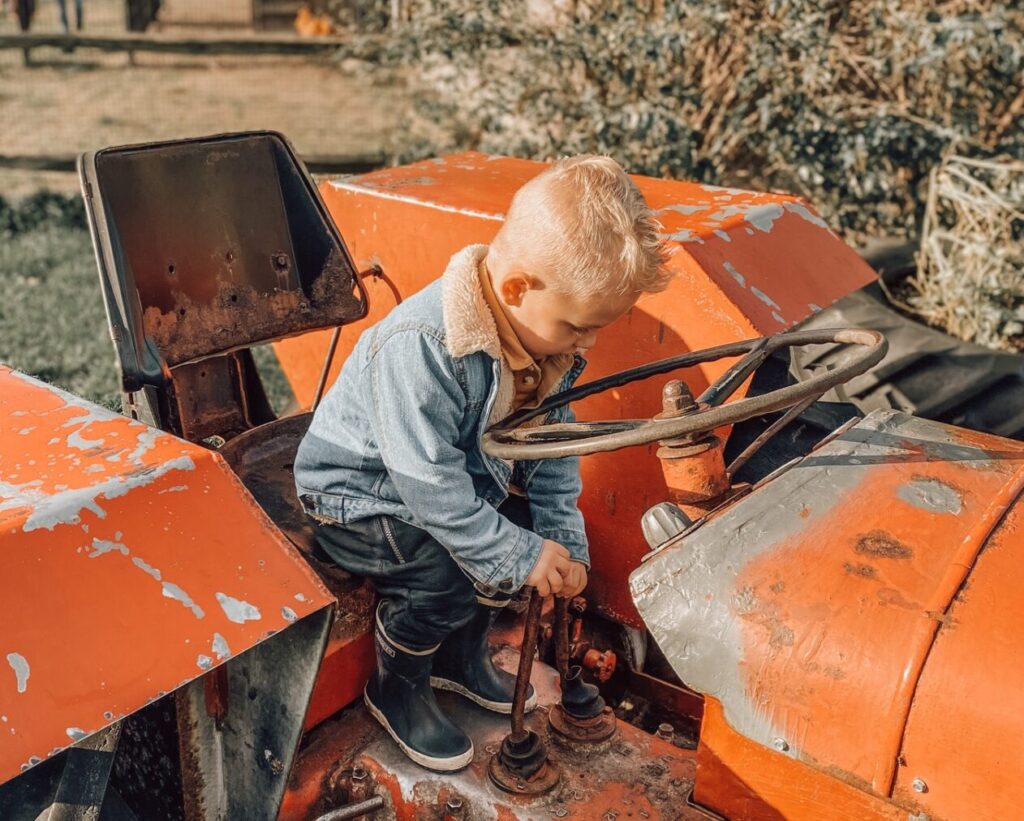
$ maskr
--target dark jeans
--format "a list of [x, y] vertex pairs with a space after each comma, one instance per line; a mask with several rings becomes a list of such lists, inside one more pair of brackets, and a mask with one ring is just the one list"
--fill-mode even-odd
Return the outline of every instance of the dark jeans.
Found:
[[[452, 632], [470, 622], [479, 606], [504, 607], [518, 591], [487, 588], [477, 584], [458, 566], [448, 550], [425, 531], [389, 516], [377, 516], [346, 524], [317, 524], [317, 535], [320, 546], [332, 560], [349, 572], [371, 579], [382, 600], [377, 612], [380, 627], [392, 643], [417, 653], [434, 649]], [[520, 526], [530, 527], [529, 508], [524, 498], [512, 496], [498, 510]]]

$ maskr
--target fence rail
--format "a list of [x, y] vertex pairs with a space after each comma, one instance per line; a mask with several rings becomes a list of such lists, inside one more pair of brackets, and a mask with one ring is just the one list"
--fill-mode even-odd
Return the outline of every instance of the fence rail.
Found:
[[339, 37], [298, 38], [293, 36], [223, 37], [212, 38], [180, 37], [156, 34], [136, 35], [94, 35], [27, 32], [15, 34], [0, 34], [0, 49], [19, 49], [26, 51], [40, 47], [50, 47], [68, 50], [88, 48], [106, 51], [151, 52], [198, 55], [243, 55], [264, 54], [287, 55], [312, 55], [336, 52], [344, 47], [348, 41]]

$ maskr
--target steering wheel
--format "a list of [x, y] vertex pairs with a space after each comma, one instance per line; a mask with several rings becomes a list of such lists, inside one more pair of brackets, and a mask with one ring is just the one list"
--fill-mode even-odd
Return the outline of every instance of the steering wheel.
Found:
[[[866, 371], [883, 358], [889, 345], [880, 332], [850, 328], [797, 331], [740, 341], [668, 358], [610, 375], [590, 383], [553, 395], [535, 408], [512, 413], [483, 436], [482, 449], [491, 456], [512, 460], [531, 460], [577, 456], [691, 436], [789, 407], [786, 421], [831, 389]], [[697, 409], [683, 415], [661, 418], [544, 424], [522, 429], [524, 423], [577, 400], [656, 375], [703, 363], [746, 354], [697, 398]], [[853, 347], [843, 363], [817, 376], [759, 395], [723, 404], [773, 352], [786, 348], [824, 344], [839, 344]]]

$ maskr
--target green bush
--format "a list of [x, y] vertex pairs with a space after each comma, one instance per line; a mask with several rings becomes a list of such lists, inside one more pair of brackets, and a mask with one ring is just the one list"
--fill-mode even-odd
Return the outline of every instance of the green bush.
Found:
[[856, 241], [868, 234], [913, 234], [921, 223], [928, 174], [952, 144], [969, 154], [1004, 153], [1024, 158], [1024, 106], [1020, 106], [1024, 71], [1024, 17], [1016, 4], [965, 0], [901, 3], [882, 0], [614, 0], [413, 0], [409, 22], [362, 56], [407, 67], [416, 117], [400, 135], [400, 160], [467, 148], [541, 159], [581, 152], [608, 153], [634, 172], [802, 194], [814, 203], [834, 226]]

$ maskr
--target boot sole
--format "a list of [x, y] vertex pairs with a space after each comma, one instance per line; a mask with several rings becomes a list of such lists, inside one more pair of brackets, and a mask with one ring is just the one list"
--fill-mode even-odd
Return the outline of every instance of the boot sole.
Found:
[[[493, 712], [507, 715], [512, 713], [512, 702], [499, 702], [486, 699], [472, 692], [462, 685], [456, 682], [443, 678], [431, 676], [430, 683], [432, 687], [454, 692], [467, 698], [482, 707]], [[536, 691], [525, 703], [524, 712], [531, 712], [537, 705]]]
[[423, 767], [438, 772], [453, 772], [464, 768], [472, 761], [474, 754], [474, 748], [471, 740], [469, 749], [465, 753], [449, 758], [440, 758], [427, 755], [413, 749], [401, 739], [393, 729], [383, 713], [373, 704], [365, 690], [363, 696], [364, 703], [371, 714], [383, 727], [408, 758]]

